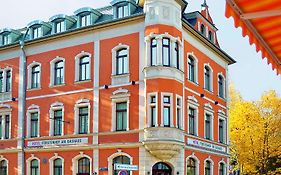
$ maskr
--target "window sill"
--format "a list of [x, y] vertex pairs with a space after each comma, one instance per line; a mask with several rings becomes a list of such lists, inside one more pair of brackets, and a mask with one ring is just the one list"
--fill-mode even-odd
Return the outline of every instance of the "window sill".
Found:
[[64, 83], [63, 84], [55, 85], [51, 85], [48, 87], [53, 88], [64, 86], [67, 84]]
[[193, 84], [197, 86], [199, 86], [199, 83], [197, 82], [192, 81], [188, 79], [187, 79], [189, 83]]
[[212, 90], [209, 90], [205, 88], [203, 88], [205, 91], [213, 95], [214, 94]]
[[127, 74], [113, 75], [111, 75], [111, 83], [112, 85], [116, 85], [128, 83], [130, 82], [130, 75], [128, 72]]
[[226, 101], [226, 98], [224, 97], [220, 97], [218, 94], [218, 98], [224, 101]]
[[40, 87], [38, 88], [28, 88], [27, 91], [32, 91], [41, 90], [43, 88]]
[[78, 80], [74, 82], [74, 84], [78, 84], [90, 82], [93, 80], [90, 79], [86, 79], [88, 80]]
[[148, 66], [150, 67], [145, 67], [143, 71], [145, 76], [145, 78], [162, 78], [173, 79], [178, 81], [182, 83], [183, 83], [184, 79], [184, 72], [179, 69], [175, 68], [176, 67], [159, 66]]

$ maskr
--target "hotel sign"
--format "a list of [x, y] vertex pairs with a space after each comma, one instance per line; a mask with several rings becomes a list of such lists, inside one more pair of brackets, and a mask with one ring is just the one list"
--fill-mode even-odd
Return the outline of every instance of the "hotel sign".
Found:
[[224, 147], [213, 144], [206, 142], [201, 141], [199, 140], [188, 138], [187, 144], [190, 145], [199, 147], [204, 148], [205, 148], [216, 151], [222, 152], [226, 152], [226, 148]]
[[28, 141], [27, 143], [27, 147], [42, 147], [55, 146], [62, 145], [60, 146], [67, 145], [72, 145], [83, 144], [87, 144], [88, 142], [88, 138], [71, 138], [69, 139], [60, 139], [48, 140], [32, 141]]
[[133, 171], [137, 171], [138, 170], [138, 166], [136, 165], [122, 164], [114, 164], [114, 170], [120, 170]]

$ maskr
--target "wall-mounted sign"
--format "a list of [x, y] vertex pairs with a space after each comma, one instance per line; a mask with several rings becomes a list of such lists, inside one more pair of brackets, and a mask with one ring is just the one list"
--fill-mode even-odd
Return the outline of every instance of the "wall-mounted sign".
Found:
[[124, 170], [120, 170], [122, 171], [119, 171], [118, 175], [128, 175], [128, 172]]
[[213, 144], [206, 142], [204, 142], [202, 141], [189, 138], [188, 139], [187, 144], [190, 145], [196, 146], [199, 147], [205, 148], [216, 151], [222, 152], [226, 152], [226, 148], [224, 147]]
[[102, 171], [108, 171], [108, 167], [100, 167], [99, 170]]
[[133, 171], [137, 171], [138, 170], [138, 166], [136, 165], [122, 164], [114, 164], [114, 170], [122, 170]]
[[60, 145], [72, 145], [83, 144], [87, 144], [88, 142], [88, 138], [72, 138], [68, 139], [64, 139], [48, 140], [32, 141], [28, 141], [27, 143], [27, 147], [44, 147]]

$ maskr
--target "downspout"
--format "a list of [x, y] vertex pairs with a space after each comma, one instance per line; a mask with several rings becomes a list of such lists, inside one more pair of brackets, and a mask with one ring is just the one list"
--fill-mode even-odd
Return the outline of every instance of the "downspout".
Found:
[[18, 145], [18, 151], [19, 149], [18, 156], [18, 175], [25, 175], [25, 159], [24, 155], [25, 141], [25, 122], [26, 94], [26, 54], [24, 49], [25, 41], [26, 36], [29, 30], [28, 28], [27, 31], [19, 42], [20, 48], [20, 52], [19, 71], [19, 79], [18, 84], [19, 82], [18, 91]]

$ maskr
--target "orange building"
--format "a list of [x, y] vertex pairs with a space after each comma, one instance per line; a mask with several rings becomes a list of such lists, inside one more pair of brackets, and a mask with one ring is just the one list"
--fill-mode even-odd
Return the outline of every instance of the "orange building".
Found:
[[187, 3], [183, 0], [113, 0], [110, 6], [98, 9], [88, 8], [80, 8], [71, 16], [61, 14], [51, 17], [49, 21], [33, 21], [21, 30], [3, 29], [0, 33], [0, 175], [11, 175], [115, 175], [119, 174], [142, 175], [185, 175], [225, 175], [229, 164], [227, 98], [228, 65], [233, 64], [234, 60], [219, 48], [216, 33], [217, 29], [213, 23], [205, 3], [201, 12], [185, 13]]

